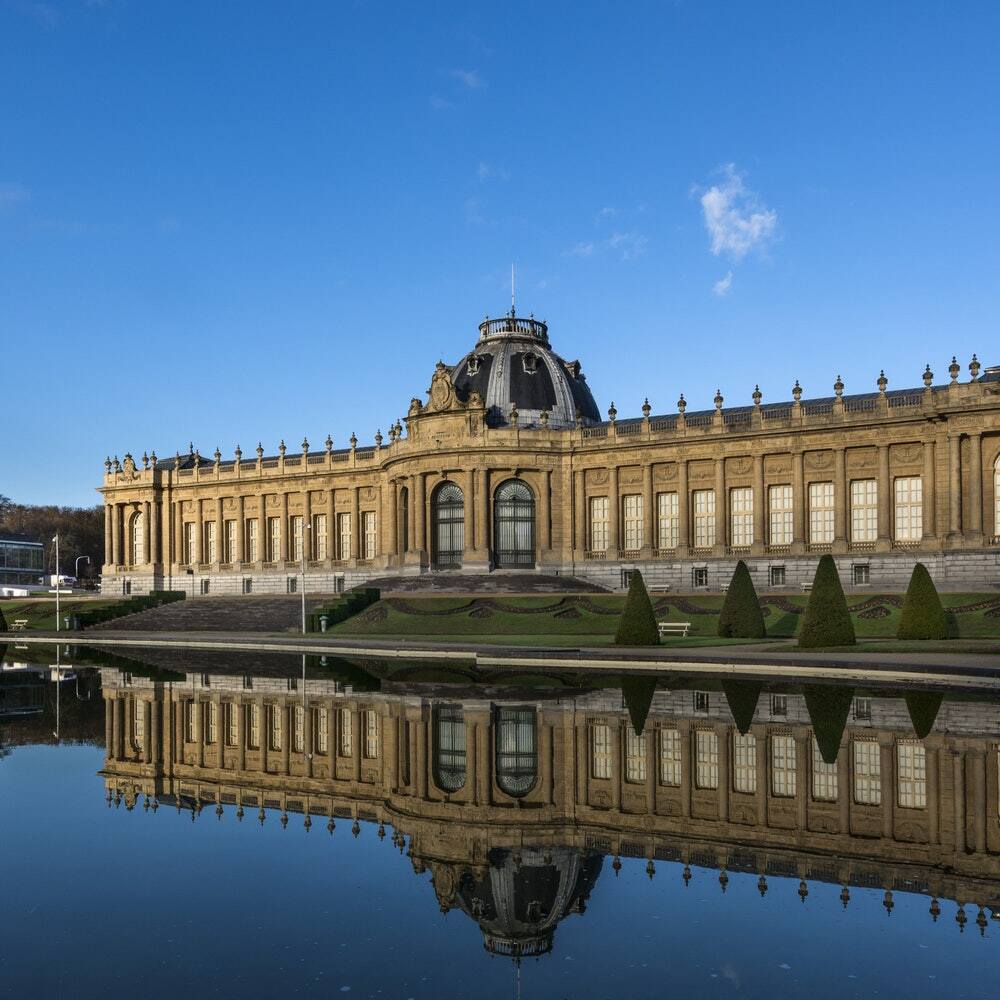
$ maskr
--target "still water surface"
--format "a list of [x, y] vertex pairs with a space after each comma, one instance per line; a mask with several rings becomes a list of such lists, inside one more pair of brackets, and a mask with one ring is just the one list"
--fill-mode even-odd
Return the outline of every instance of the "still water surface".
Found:
[[0, 996], [341, 996], [407, 998], [745, 996], [866, 997], [945, 992], [950, 997], [997, 996], [1000, 892], [996, 703], [985, 697], [947, 695], [923, 739], [899, 691], [852, 691], [835, 766], [826, 766], [812, 736], [838, 726], [836, 699], [806, 701], [803, 688], [764, 688], [739, 732], [750, 687], [734, 692], [695, 678], [663, 677], [651, 697], [607, 678], [597, 685], [564, 678], [535, 679], [530, 688], [413, 669], [310, 662], [275, 657], [243, 663], [196, 657], [164, 665], [163, 654], [125, 661], [65, 650], [60, 673], [9, 654], [0, 681], [0, 825], [4, 872], [0, 913]]

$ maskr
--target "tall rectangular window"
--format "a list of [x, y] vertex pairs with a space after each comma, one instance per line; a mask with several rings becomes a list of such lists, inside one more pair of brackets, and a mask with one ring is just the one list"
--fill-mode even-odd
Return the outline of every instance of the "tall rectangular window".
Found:
[[679, 544], [679, 495], [675, 492], [659, 493], [657, 497], [658, 539], [657, 544], [659, 549], [666, 550], [676, 549]]
[[341, 757], [349, 758], [353, 756], [353, 716], [351, 710], [347, 708], [341, 708], [339, 711], [339, 753]]
[[870, 542], [876, 540], [878, 525], [878, 493], [876, 480], [853, 480], [851, 484], [851, 541], [856, 542]]
[[757, 767], [756, 738], [752, 733], [743, 734], [735, 733], [733, 744], [734, 772], [734, 791], [744, 793], [755, 793], [757, 789]]
[[196, 715], [195, 704], [193, 700], [189, 699], [184, 702], [184, 713], [185, 741], [189, 743], [195, 742], [196, 736]]
[[145, 723], [144, 702], [137, 698], [132, 698], [132, 734], [134, 746], [141, 749], [144, 745], [145, 735]]
[[312, 520], [312, 540], [313, 554], [312, 558], [316, 560], [325, 560], [328, 556], [328, 540], [327, 529], [328, 523], [326, 514], [314, 514]]
[[768, 495], [769, 505], [769, 545], [791, 545], [793, 538], [793, 494], [791, 485], [775, 485], [769, 487]]
[[203, 528], [203, 562], [208, 563], [212, 563], [216, 562], [217, 552], [216, 521], [204, 521]]
[[922, 809], [926, 807], [926, 755], [924, 746], [915, 740], [902, 740], [897, 743], [897, 761], [898, 805], [902, 808]]
[[632, 783], [645, 782], [647, 772], [646, 749], [646, 738], [645, 734], [638, 737], [630, 724], [626, 729], [626, 781]]
[[794, 739], [791, 735], [777, 734], [772, 737], [772, 772], [771, 776], [772, 794], [778, 797], [794, 797], [796, 793], [796, 748]]
[[697, 730], [695, 734], [696, 739], [695, 746], [695, 767], [696, 787], [700, 789], [718, 789], [718, 734], [712, 730]]
[[304, 735], [305, 711], [303, 705], [295, 705], [293, 712], [293, 743], [292, 747], [295, 753], [300, 753], [304, 752]]
[[612, 775], [611, 731], [609, 726], [604, 724], [597, 724], [592, 727], [591, 731], [592, 777], [596, 779], [610, 779]]
[[269, 723], [268, 727], [269, 735], [269, 749], [272, 751], [280, 751], [282, 748], [282, 728], [281, 711], [280, 707], [276, 705], [268, 706], [268, 711]]
[[609, 521], [608, 512], [609, 502], [607, 497], [591, 497], [590, 502], [590, 552], [607, 552], [609, 536]]
[[261, 719], [260, 706], [256, 704], [249, 705], [248, 718], [248, 749], [256, 751], [260, 749], [261, 745]]
[[830, 482], [809, 483], [809, 541], [813, 544], [829, 544], [834, 540], [834, 484]]
[[230, 519], [224, 522], [224, 540], [223, 561], [227, 563], [233, 563], [236, 559], [237, 521]]
[[351, 516], [349, 512], [342, 512], [337, 514], [338, 536], [338, 549], [337, 558], [340, 560], [346, 560], [350, 558], [351, 554]]
[[714, 490], [694, 490], [693, 495], [694, 535], [694, 548], [706, 548], [714, 546], [716, 530], [715, 495]]
[[214, 702], [209, 702], [206, 704], [207, 718], [207, 727], [206, 742], [209, 744], [215, 744], [218, 739], [218, 705]]
[[290, 545], [289, 558], [299, 562], [303, 559], [303, 544], [304, 524], [302, 515], [294, 515], [289, 518], [290, 538]]
[[245, 523], [246, 536], [245, 541], [245, 550], [244, 554], [246, 562], [257, 562], [259, 558], [259, 522], [257, 518], [250, 518]]
[[895, 540], [915, 542], [922, 539], [922, 516], [923, 512], [922, 489], [922, 481], [920, 477], [905, 477], [894, 479], [895, 504]]
[[857, 804], [877, 806], [881, 804], [881, 766], [880, 747], [877, 742], [869, 740], [855, 740], [853, 744], [854, 772], [854, 797]]
[[815, 737], [812, 740], [812, 798], [817, 801], [836, 801], [838, 797], [838, 772], [836, 762], [829, 764], [824, 761]]
[[748, 547], [753, 544], [753, 516], [754, 508], [753, 489], [748, 486], [730, 489], [730, 509], [731, 545], [738, 547]]
[[677, 729], [665, 729], [659, 730], [660, 776], [660, 783], [665, 786], [679, 787], [681, 783], [682, 753], [681, 735]]
[[637, 551], [644, 545], [643, 537], [644, 533], [642, 496], [637, 494], [630, 494], [622, 497], [624, 530], [624, 548], [629, 551]]
[[368, 559], [374, 559], [377, 554], [377, 516], [375, 511], [365, 511], [362, 516], [364, 551], [363, 558]]
[[329, 752], [329, 713], [327, 709], [317, 709], [315, 712], [315, 732], [316, 752], [324, 755]]
[[268, 530], [266, 559], [270, 562], [275, 562], [279, 559], [280, 551], [280, 536], [281, 526], [279, 517], [268, 517], [267, 521]]
[[195, 535], [194, 531], [195, 527], [194, 523], [190, 522], [185, 522], [183, 526], [183, 548], [184, 560], [187, 565], [192, 565], [196, 562], [195, 553]]
[[364, 752], [363, 756], [367, 759], [376, 759], [379, 755], [379, 733], [377, 713], [373, 710], [367, 710], [362, 713], [362, 722], [364, 733]]
[[238, 744], [238, 728], [240, 705], [230, 701], [225, 703], [225, 712], [226, 744], [230, 747], [236, 747]]

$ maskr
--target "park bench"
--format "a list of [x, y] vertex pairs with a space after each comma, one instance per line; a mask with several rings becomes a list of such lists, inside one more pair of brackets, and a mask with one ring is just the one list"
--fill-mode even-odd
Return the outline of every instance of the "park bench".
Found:
[[812, 589], [812, 582], [804, 582], [800, 585], [803, 592], [810, 592]]
[[687, 638], [691, 628], [691, 622], [668, 622], [664, 621], [657, 623], [658, 631], [661, 638], [667, 635], [680, 635]]
[[17, 632], [24, 631], [28, 623], [28, 619], [16, 619], [10, 624], [9, 631], [12, 632]]

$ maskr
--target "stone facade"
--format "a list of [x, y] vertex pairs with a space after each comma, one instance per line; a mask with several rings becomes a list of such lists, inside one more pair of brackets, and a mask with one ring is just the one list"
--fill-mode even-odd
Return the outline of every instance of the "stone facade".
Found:
[[[548, 690], [510, 694], [462, 689], [432, 696], [416, 685], [383, 685], [380, 691], [359, 691], [332, 679], [190, 673], [174, 682], [154, 681], [106, 667], [103, 671], [107, 751], [103, 774], [110, 802], [163, 806], [271, 822], [352, 830], [358, 836], [361, 821], [393, 827], [392, 844], [408, 847], [416, 872], [430, 871], [441, 909], [460, 908], [481, 925], [488, 950], [503, 954], [537, 954], [549, 950], [556, 922], [569, 913], [580, 912], [605, 858], [643, 857], [651, 878], [665, 864], [716, 870], [724, 890], [727, 871], [759, 874], [762, 895], [773, 877], [800, 879], [799, 893], [815, 881], [883, 890], [890, 910], [894, 889], [1000, 910], [1000, 813], [998, 809], [998, 718], [990, 701], [944, 701], [933, 733], [916, 741], [904, 701], [897, 697], [855, 698], [836, 763], [821, 770], [803, 695], [762, 695], [748, 737], [741, 737], [722, 693], [683, 689], [656, 692], [641, 736], [635, 736], [619, 690], [571, 695]], [[493, 893], [513, 885], [512, 868], [555, 868], [556, 903], [530, 921], [504, 925], [475, 888], [492, 881]]]
[[311, 450], [307, 441], [293, 454], [282, 444], [277, 455], [203, 457], [192, 447], [187, 455], [106, 461], [102, 487], [106, 520], [104, 591], [142, 593], [152, 588], [187, 589], [192, 593], [286, 592], [297, 588], [304, 567], [310, 592], [331, 592], [381, 576], [435, 572], [481, 573], [511, 569], [582, 577], [618, 589], [631, 569], [640, 568], [652, 588], [719, 590], [728, 583], [738, 557], [746, 560], [759, 589], [797, 589], [811, 581], [820, 552], [833, 553], [846, 588], [900, 590], [919, 558], [944, 590], [978, 590], [1000, 585], [1000, 370], [971, 363], [967, 382], [953, 360], [949, 383], [935, 386], [928, 368], [922, 389], [889, 391], [883, 375], [874, 393], [848, 396], [839, 377], [831, 397], [805, 401], [797, 382], [790, 402], [764, 405], [757, 390], [750, 406], [726, 408], [719, 394], [713, 410], [689, 414], [682, 396], [676, 413], [654, 417], [647, 402], [641, 418], [620, 420], [612, 403], [607, 422], [591, 420], [578, 406], [576, 423], [566, 427], [565, 410], [574, 393], [592, 401], [578, 367], [549, 352], [545, 325], [511, 318], [508, 335], [484, 323], [479, 337], [493, 352], [492, 391], [498, 369], [497, 341], [507, 336], [524, 350], [501, 355], [525, 366], [517, 381], [498, 391], [505, 407], [521, 382], [566, 369], [568, 382], [558, 393], [559, 420], [534, 399], [522, 418], [515, 398], [508, 413], [470, 387], [468, 371], [481, 372], [474, 352], [453, 368], [438, 364], [425, 401], [412, 399], [406, 420], [363, 447], [352, 433], [348, 449]]

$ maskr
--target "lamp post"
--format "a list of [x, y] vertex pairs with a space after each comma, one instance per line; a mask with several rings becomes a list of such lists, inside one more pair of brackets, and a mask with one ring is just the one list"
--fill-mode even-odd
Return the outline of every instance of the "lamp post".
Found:
[[76, 558], [75, 563], [75, 569], [74, 574], [78, 582], [79, 580], [79, 565], [81, 560], [86, 560], [87, 566], [91, 565], [91, 558], [85, 555], [81, 555]]
[[53, 540], [55, 544], [55, 567], [56, 583], [55, 587], [56, 599], [56, 631], [60, 631], [60, 588], [59, 553], [59, 536], [57, 532]]
[[310, 536], [306, 533], [311, 531], [311, 524], [307, 524], [303, 517], [303, 529], [301, 542], [302, 546], [301, 553], [301, 619], [302, 634], [305, 635], [307, 631], [306, 610], [306, 562], [307, 552], [310, 547], [308, 543]]

